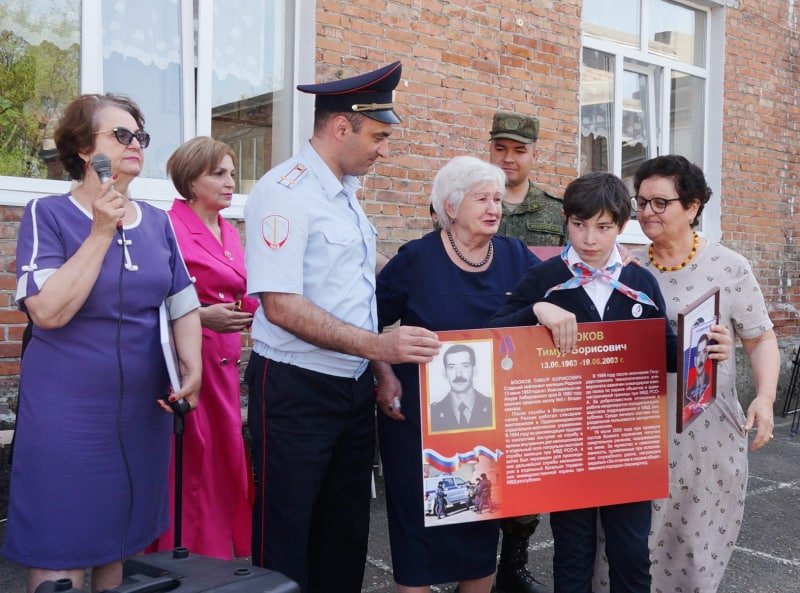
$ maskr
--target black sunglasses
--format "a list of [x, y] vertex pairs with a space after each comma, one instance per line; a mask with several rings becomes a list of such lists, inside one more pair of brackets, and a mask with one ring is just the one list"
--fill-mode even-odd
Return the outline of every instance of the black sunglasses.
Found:
[[118, 142], [124, 145], [130, 145], [134, 138], [136, 138], [143, 149], [148, 147], [150, 142], [150, 136], [148, 133], [141, 130], [134, 132], [122, 127], [118, 127], [111, 129], [94, 132], [95, 135], [108, 132], [113, 132], [115, 137]]

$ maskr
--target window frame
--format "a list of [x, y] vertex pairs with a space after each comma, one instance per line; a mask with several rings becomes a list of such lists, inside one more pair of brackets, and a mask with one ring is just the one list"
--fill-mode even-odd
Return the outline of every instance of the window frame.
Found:
[[[706, 13], [705, 68], [649, 52], [650, 3], [654, 0], [640, 0], [641, 14], [639, 47], [628, 45], [582, 33], [582, 47], [612, 55], [614, 59], [614, 119], [612, 136], [615, 140], [611, 153], [613, 173], [621, 175], [622, 147], [621, 143], [623, 74], [625, 70], [641, 72], [645, 69], [650, 69], [648, 88], [655, 86], [656, 69], [661, 70], [661, 93], [655, 97], [661, 104], [660, 122], [655, 122], [655, 104], [652, 104], [652, 114], [647, 118], [654, 127], [650, 134], [656, 154], [668, 154], [670, 143], [670, 103], [672, 72], [676, 71], [698, 77], [704, 81], [703, 131], [703, 168], [710, 186], [714, 189], [714, 197], [705, 208], [702, 217], [702, 234], [713, 240], [719, 240], [721, 233], [720, 213], [721, 117], [713, 116], [722, 112], [722, 84], [724, 53], [724, 43], [718, 42], [724, 40], [724, 10], [731, 2], [693, 2], [682, 0], [670, 0], [675, 3]], [[637, 220], [631, 219], [620, 237], [620, 241], [629, 244], [649, 244]]]
[[[199, 135], [211, 135], [211, 82], [212, 78], [211, 57], [213, 0], [178, 0], [180, 7], [181, 45], [181, 108], [182, 142]], [[104, 93], [102, 41], [102, 0], [81, 0], [80, 64], [79, 85], [81, 93]], [[294, 3], [294, 37], [292, 79], [288, 82], [293, 87], [300, 80], [313, 80], [316, 46], [315, 0], [286, 0]], [[0, 176], [0, 206], [25, 206], [32, 198], [69, 192], [71, 181], [5, 176]], [[177, 193], [170, 179], [138, 178], [131, 183], [131, 192], [133, 196], [163, 209], [170, 207]], [[293, 102], [291, 145], [291, 153], [295, 152], [302, 138], [310, 137], [313, 124], [298, 115], [313, 111], [313, 100], [302, 96]], [[235, 194], [230, 207], [221, 212], [227, 218], [242, 219], [246, 194]], [[194, 55], [194, 24], [197, 19], [197, 56]], [[197, 2], [197, 15], [193, 8]]]

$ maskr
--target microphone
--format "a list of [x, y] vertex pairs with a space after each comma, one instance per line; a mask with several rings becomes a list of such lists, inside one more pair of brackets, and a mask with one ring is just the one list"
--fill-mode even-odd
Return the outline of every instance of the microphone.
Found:
[[[90, 159], [90, 164], [95, 171], [101, 183], [104, 183], [111, 179], [111, 163], [109, 157], [102, 153], [98, 153]], [[121, 219], [117, 223], [117, 229], [124, 241], [124, 236], [122, 235], [123, 223]]]
[[109, 157], [101, 153], [99, 153], [91, 158], [90, 164], [95, 171], [101, 183], [104, 183], [111, 179], [111, 163]]

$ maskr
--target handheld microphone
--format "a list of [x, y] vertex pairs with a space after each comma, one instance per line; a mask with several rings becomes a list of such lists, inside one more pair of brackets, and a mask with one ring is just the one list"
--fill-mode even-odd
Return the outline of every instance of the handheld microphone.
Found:
[[[101, 183], [104, 183], [111, 179], [111, 165], [110, 158], [104, 154], [98, 153], [90, 159], [90, 164], [96, 173]], [[122, 220], [119, 220], [116, 227], [121, 234], [123, 226]]]
[[111, 163], [109, 157], [101, 153], [99, 153], [91, 158], [90, 164], [95, 171], [100, 180], [101, 184], [107, 182], [111, 177]]

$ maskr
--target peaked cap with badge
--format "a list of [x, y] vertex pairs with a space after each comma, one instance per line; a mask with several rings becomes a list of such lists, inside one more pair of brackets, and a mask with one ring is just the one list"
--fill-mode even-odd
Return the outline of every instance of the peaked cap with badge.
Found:
[[302, 92], [316, 95], [315, 102], [315, 109], [320, 111], [339, 112], [357, 112], [377, 121], [396, 125], [402, 121], [393, 110], [392, 100], [394, 90], [399, 82], [402, 70], [401, 62], [397, 61], [377, 70], [353, 77], [317, 84], [298, 85], [297, 89]]
[[504, 138], [513, 140], [521, 143], [528, 144], [536, 142], [538, 138], [539, 126], [539, 121], [536, 117], [509, 112], [500, 111], [494, 114], [492, 128], [490, 135], [491, 140]]

